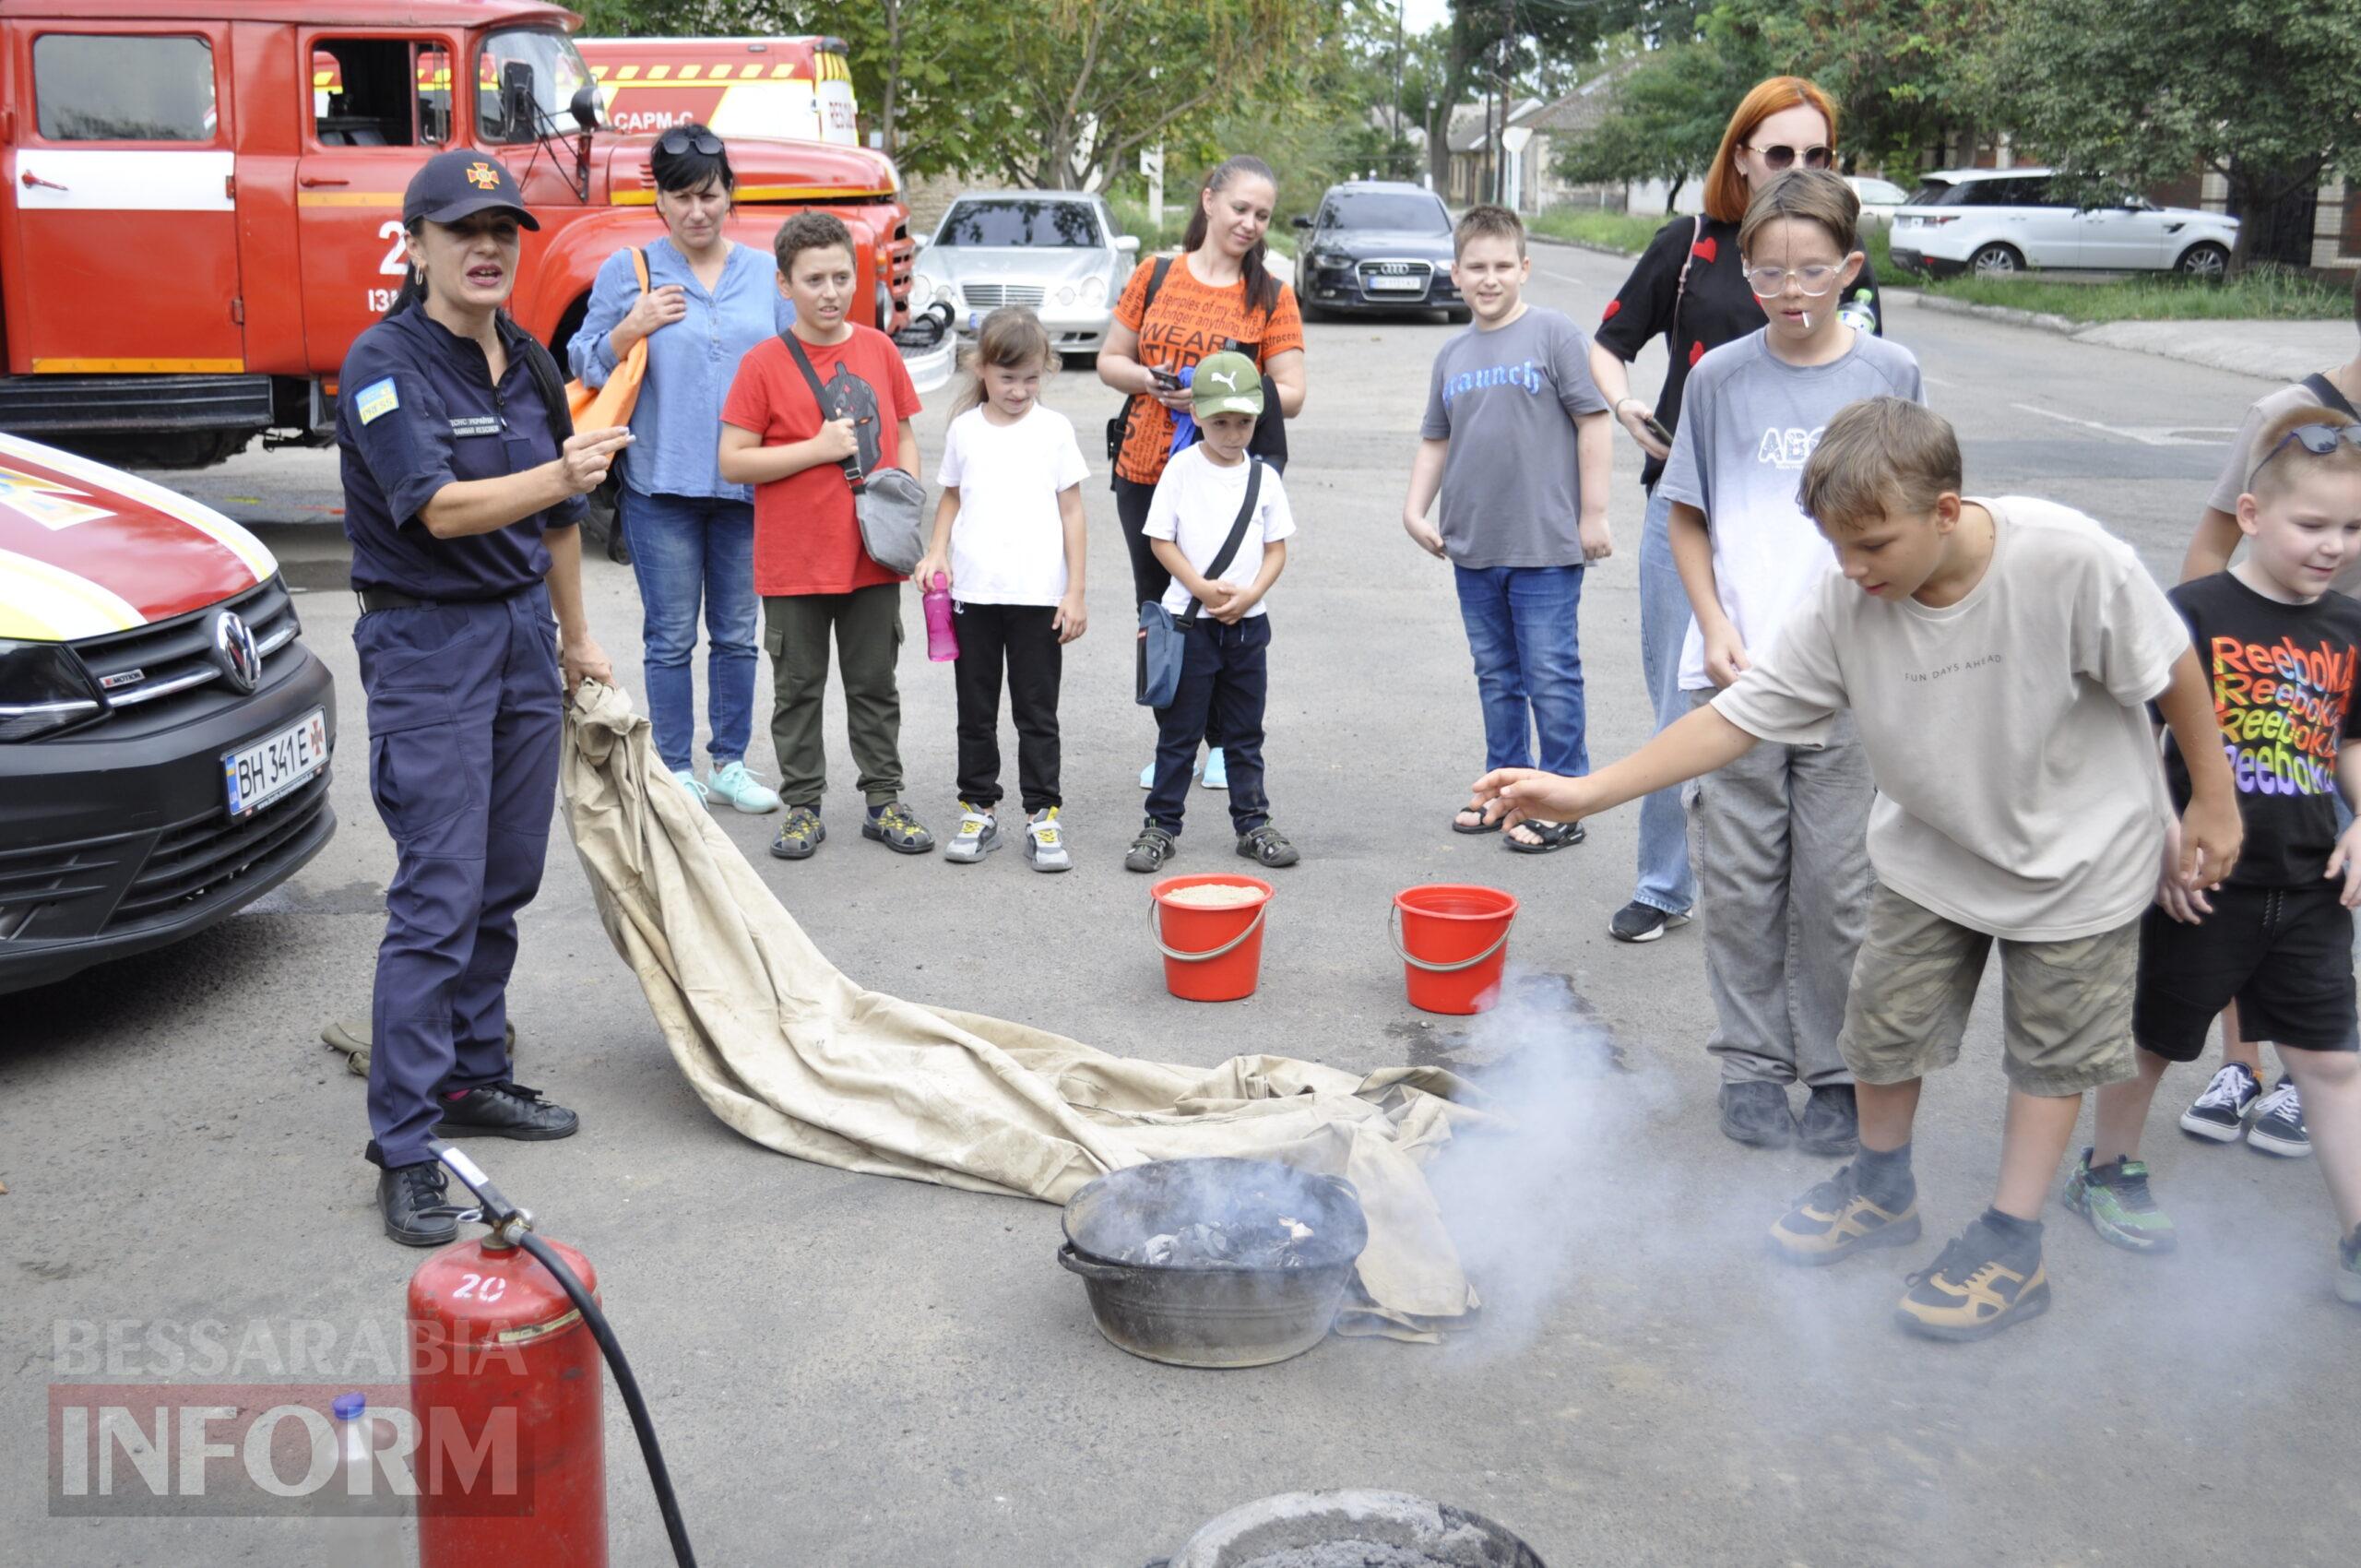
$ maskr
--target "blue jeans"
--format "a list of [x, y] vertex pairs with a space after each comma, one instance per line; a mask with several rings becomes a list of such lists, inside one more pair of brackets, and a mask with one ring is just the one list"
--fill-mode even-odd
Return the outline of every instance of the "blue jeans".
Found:
[[[1643, 521], [1639, 567], [1643, 673], [1658, 731], [1686, 714], [1690, 706], [1678, 685], [1681, 652], [1693, 615], [1668, 546], [1669, 499], [1652, 493]], [[1691, 863], [1680, 788], [1676, 786], [1647, 794], [1641, 806], [1634, 901], [1673, 914], [1687, 914], [1695, 903], [1696, 883]]]
[[1583, 566], [1470, 568], [1453, 565], [1456, 587], [1483, 708], [1487, 769], [1534, 766], [1532, 733], [1538, 731], [1541, 769], [1575, 777], [1587, 773], [1584, 683], [1578, 636], [1578, 610], [1584, 577]]
[[719, 498], [642, 494], [624, 486], [621, 493], [622, 515], [644, 609], [645, 671], [652, 742], [666, 768], [675, 772], [690, 770], [695, 729], [692, 663], [701, 601], [708, 642], [709, 753], [717, 767], [742, 760], [750, 739], [761, 614], [753, 577], [753, 509], [750, 503]]

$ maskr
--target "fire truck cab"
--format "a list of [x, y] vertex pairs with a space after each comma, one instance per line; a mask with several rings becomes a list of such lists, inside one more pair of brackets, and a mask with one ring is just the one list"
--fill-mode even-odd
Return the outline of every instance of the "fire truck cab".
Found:
[[[0, 0], [0, 428], [131, 465], [198, 466], [226, 457], [253, 437], [320, 445], [333, 439], [334, 380], [350, 342], [388, 305], [405, 273], [399, 204], [408, 179], [434, 150], [468, 145], [509, 163], [542, 227], [527, 234], [511, 313], [562, 353], [599, 267], [614, 250], [661, 237], [647, 156], [655, 137], [608, 129], [599, 88], [573, 43], [576, 15], [533, 0]], [[872, 321], [887, 330], [904, 325], [913, 249], [893, 163], [857, 147], [727, 134], [740, 190], [730, 237], [766, 250], [780, 220], [797, 207], [834, 211], [852, 228]]]

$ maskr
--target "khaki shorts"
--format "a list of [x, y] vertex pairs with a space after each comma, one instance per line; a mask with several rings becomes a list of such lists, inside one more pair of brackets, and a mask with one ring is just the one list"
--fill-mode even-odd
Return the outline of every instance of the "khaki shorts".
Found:
[[[1859, 1082], [1876, 1085], [1907, 1082], [1957, 1061], [1970, 1009], [1995, 937], [1957, 924], [1880, 885], [1876, 889], [1864, 940], [1856, 961], [1838, 1050]], [[2136, 919], [2104, 933], [2056, 942], [1999, 941], [2003, 963], [2005, 1072], [2012, 1087], [2041, 1098], [2069, 1096], [2134, 1076], [2132, 1008], [2138, 972], [2140, 921]]]

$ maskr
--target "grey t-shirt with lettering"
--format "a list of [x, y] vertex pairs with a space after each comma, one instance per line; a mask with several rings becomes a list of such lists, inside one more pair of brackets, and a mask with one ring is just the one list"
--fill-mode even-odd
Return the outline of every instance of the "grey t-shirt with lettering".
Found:
[[1531, 305], [1514, 322], [1492, 331], [1472, 327], [1448, 340], [1436, 356], [1421, 435], [1450, 442], [1440, 490], [1440, 530], [1449, 560], [1467, 568], [1579, 566], [1584, 560], [1578, 534], [1580, 502], [1574, 419], [1608, 410], [1588, 370], [1589, 337], [1561, 312]]
[[[1846, 354], [1826, 364], [1800, 367], [1776, 356], [1760, 331], [1705, 353], [1689, 374], [1671, 453], [1658, 486], [1662, 494], [1706, 514], [1718, 600], [1754, 662], [1773, 648], [1785, 619], [1836, 559], [1797, 501], [1803, 469], [1829, 419], [1856, 400], [1889, 395], [1924, 402], [1919, 367], [1907, 348], [1859, 330]], [[1679, 684], [1685, 690], [1709, 689], [1701, 632], [1692, 622], [1685, 642]]]

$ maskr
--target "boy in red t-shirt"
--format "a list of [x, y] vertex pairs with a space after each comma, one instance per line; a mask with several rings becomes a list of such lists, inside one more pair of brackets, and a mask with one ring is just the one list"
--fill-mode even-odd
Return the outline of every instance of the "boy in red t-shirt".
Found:
[[[852, 237], [838, 218], [817, 212], [796, 215], [782, 225], [775, 242], [780, 290], [796, 309], [791, 333], [827, 396], [825, 411], [784, 338], [760, 342], [742, 361], [722, 412], [718, 467], [726, 481], [754, 485], [753, 569], [774, 667], [773, 736], [788, 812], [770, 853], [786, 860], [808, 859], [825, 837], [819, 812], [826, 782], [822, 716], [832, 629], [841, 667], [848, 735], [867, 807], [861, 833], [900, 853], [923, 854], [934, 847], [933, 837], [903, 802], [896, 660], [900, 643], [899, 592], [904, 577], [872, 560], [862, 546], [846, 459], [870, 473], [884, 463], [916, 473], [920, 455], [911, 421], [921, 404], [890, 338], [847, 319], [857, 279]], [[884, 446], [889, 404], [896, 445]]]

